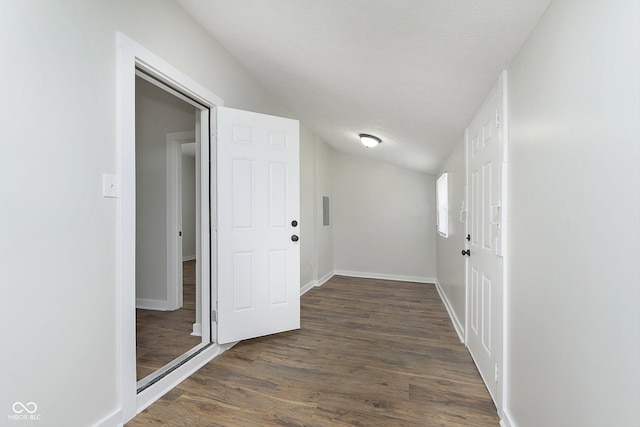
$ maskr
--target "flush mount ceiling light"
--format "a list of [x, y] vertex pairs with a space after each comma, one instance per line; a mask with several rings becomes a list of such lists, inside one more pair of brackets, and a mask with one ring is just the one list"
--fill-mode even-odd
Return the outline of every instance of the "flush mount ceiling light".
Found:
[[359, 134], [360, 139], [362, 143], [365, 147], [370, 148], [377, 146], [378, 144], [382, 142], [380, 138], [367, 134]]

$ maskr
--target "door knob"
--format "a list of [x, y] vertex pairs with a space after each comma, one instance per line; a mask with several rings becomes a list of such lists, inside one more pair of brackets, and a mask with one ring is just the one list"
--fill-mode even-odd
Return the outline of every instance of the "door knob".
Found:
[[463, 256], [467, 255], [465, 256], [470, 256], [470, 249], [465, 249], [467, 250], [462, 250], [461, 253]]
[[292, 235], [291, 238], [291, 239], [293, 242], [297, 242], [299, 239], [300, 238], [296, 235]]

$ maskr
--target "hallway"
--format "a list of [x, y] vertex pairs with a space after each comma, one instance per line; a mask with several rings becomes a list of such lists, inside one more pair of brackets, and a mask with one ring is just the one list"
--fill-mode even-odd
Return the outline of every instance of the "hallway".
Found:
[[309, 426], [383, 426], [388, 425], [469, 426], [497, 426], [499, 422], [493, 403], [466, 348], [460, 343], [434, 285], [336, 276], [321, 287], [312, 289], [301, 298], [301, 330], [244, 341], [212, 361], [131, 421], [128, 426], [162, 425], [235, 426], [266, 425]]

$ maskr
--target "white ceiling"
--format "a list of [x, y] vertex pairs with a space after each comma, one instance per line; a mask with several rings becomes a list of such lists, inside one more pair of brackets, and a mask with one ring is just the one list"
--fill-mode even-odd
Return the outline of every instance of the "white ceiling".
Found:
[[[178, 0], [176, 1], [265, 86], [326, 142], [338, 150], [430, 173], [436, 173], [491, 89], [499, 74], [514, 57], [551, 0]], [[384, 143], [369, 150], [360, 144], [358, 133], [370, 133], [381, 138]]]

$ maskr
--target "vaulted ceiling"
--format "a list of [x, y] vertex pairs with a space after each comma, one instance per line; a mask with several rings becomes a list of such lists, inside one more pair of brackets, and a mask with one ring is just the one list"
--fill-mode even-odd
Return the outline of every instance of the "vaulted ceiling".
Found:
[[[327, 143], [337, 150], [430, 173], [436, 172], [455, 144], [461, 140], [465, 129], [497, 80], [500, 73], [515, 56], [551, 0], [176, 0], [179, 4], [266, 87]], [[377, 148], [367, 149], [358, 142], [358, 133], [372, 133], [384, 141]]]

